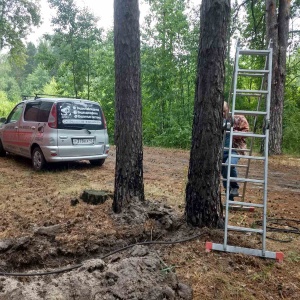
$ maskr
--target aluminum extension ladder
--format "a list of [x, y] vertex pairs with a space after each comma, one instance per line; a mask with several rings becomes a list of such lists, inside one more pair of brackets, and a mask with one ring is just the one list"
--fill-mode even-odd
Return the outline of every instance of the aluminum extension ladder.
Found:
[[[206, 251], [214, 250], [252, 255], [257, 256], [276, 259], [279, 261], [283, 260], [283, 252], [274, 252], [266, 250], [266, 233], [267, 211], [267, 190], [268, 168], [268, 153], [269, 131], [270, 108], [272, 70], [272, 49], [270, 45], [267, 50], [258, 50], [242, 49], [238, 44], [236, 50], [234, 70], [233, 75], [232, 90], [230, 94], [233, 102], [228, 104], [231, 106], [231, 115], [233, 121], [235, 115], [244, 115], [248, 118], [254, 118], [254, 125], [253, 123], [254, 132], [233, 132], [233, 123], [228, 131], [230, 132], [230, 146], [226, 149], [229, 151], [228, 160], [228, 166], [226, 186], [225, 219], [224, 240], [223, 244], [218, 244], [210, 242], [206, 242]], [[235, 226], [229, 225], [230, 206], [237, 205], [243, 207], [255, 207], [262, 210], [262, 229]], [[261, 249], [255, 249], [236, 246], [228, 245], [228, 230], [249, 233], [256, 233], [261, 235]], [[259, 204], [245, 201], [246, 183], [262, 186], [263, 196]], [[242, 136], [251, 139], [250, 145], [250, 149], [246, 149], [246, 155], [236, 154], [232, 154], [232, 144], [233, 136]], [[246, 173], [244, 177], [230, 177], [230, 170], [232, 157], [238, 157], [247, 160], [247, 164], [242, 166], [246, 168]], [[245, 56], [265, 60], [265, 64], [264, 69], [260, 70], [256, 69], [248, 69], [242, 68], [242, 60]], [[263, 178], [248, 178], [250, 162], [252, 160], [263, 162]], [[241, 201], [233, 201], [229, 199], [230, 191], [230, 182], [235, 181], [243, 185], [243, 194], [239, 196]], [[251, 77], [261, 81], [260, 89], [244, 89], [239, 87], [239, 82], [246, 77]], [[245, 101], [245, 97], [255, 101], [256, 103], [256, 110], [236, 110], [236, 105], [237, 99], [241, 102]], [[253, 143], [256, 138], [262, 141], [264, 146], [264, 152], [263, 156], [254, 156], [252, 152]], [[264, 129], [262, 133], [255, 133], [257, 125], [257, 117], [262, 117], [264, 120]]]

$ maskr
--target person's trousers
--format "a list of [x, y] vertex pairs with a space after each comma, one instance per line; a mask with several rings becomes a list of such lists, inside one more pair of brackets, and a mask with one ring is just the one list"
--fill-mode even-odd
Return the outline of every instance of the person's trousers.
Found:
[[[237, 169], [234, 165], [236, 165], [238, 164], [239, 158], [237, 157], [231, 157], [231, 164], [232, 166], [230, 170], [230, 177], [238, 177]], [[222, 171], [221, 171], [223, 179], [227, 179], [227, 174], [228, 166], [222, 166]], [[223, 154], [223, 158], [222, 162], [224, 163], [228, 163], [228, 152], [224, 152]], [[233, 188], [239, 188], [239, 186], [237, 182], [233, 181], [230, 182], [230, 187]], [[226, 190], [227, 183], [226, 185], [226, 180], [223, 180], [223, 186]], [[233, 150], [232, 153], [232, 154], [236, 155], [237, 153], [237, 152]]]

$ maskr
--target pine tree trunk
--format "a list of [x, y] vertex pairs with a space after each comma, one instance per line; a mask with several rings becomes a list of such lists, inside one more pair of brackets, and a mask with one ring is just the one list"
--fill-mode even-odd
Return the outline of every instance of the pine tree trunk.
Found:
[[188, 224], [201, 227], [218, 227], [223, 225], [223, 220], [222, 207], [220, 197], [220, 175], [222, 144], [222, 119], [225, 65], [227, 36], [230, 14], [230, 0], [203, 0], [201, 8], [200, 40], [198, 58], [198, 63], [196, 87], [191, 151], [187, 186], [186, 187], [186, 206], [185, 211]]
[[270, 108], [270, 119], [269, 152], [270, 155], [275, 154], [282, 154], [283, 124], [283, 117], [284, 95], [286, 72], [286, 56], [288, 41], [289, 18], [290, 10], [290, 0], [279, 0], [279, 12], [277, 17], [276, 4], [276, 0], [266, 0], [266, 39], [268, 43], [272, 39], [273, 53], [272, 80], [272, 88]]
[[269, 149], [270, 154], [282, 154], [283, 132], [283, 120], [284, 102], [284, 98], [286, 75], [286, 59], [288, 43], [289, 28], [290, 8], [290, 0], [279, 0], [278, 26], [278, 69], [276, 75], [276, 87], [275, 91], [276, 95], [274, 106], [275, 106], [274, 116], [273, 121], [279, 124], [275, 131], [271, 135], [271, 140]]
[[115, 180], [115, 186], [113, 206], [113, 210], [117, 213], [121, 212], [122, 208], [133, 200], [144, 201], [143, 170], [142, 126], [141, 86], [140, 88], [140, 43], [139, 20], [139, 11], [138, 0], [114, 0], [114, 35], [115, 57], [115, 90], [116, 114], [115, 133], [116, 155]]

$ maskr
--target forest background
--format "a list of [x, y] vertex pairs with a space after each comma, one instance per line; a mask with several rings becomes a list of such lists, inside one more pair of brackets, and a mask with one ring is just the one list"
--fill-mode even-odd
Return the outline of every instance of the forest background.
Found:
[[[77, 7], [73, 0], [48, 0], [50, 6], [57, 12], [51, 21], [53, 33], [44, 35], [37, 45], [25, 42], [26, 30], [20, 40], [16, 37], [12, 37], [8, 52], [0, 54], [0, 116], [6, 116], [16, 103], [24, 97], [39, 94], [57, 95], [90, 99], [99, 102], [103, 108], [107, 120], [110, 142], [114, 143], [115, 102], [114, 39], [112, 29], [98, 28], [96, 17], [88, 8]], [[194, 6], [187, 0], [145, 0], [150, 9], [141, 27], [141, 47], [143, 126], [143, 140], [145, 145], [180, 148], [189, 148], [191, 142], [192, 124], [194, 109], [195, 85], [200, 26], [200, 6]], [[300, 134], [300, 69], [299, 30], [300, 0], [291, 1], [291, 13], [284, 104], [283, 129], [283, 152], [291, 154], [299, 154]], [[231, 26], [229, 30], [226, 66], [225, 99], [229, 96], [232, 78], [234, 54], [237, 40], [245, 47], [253, 49], [266, 49], [265, 0], [250, 0], [248, 1], [232, 1]], [[261, 62], [250, 58], [243, 61], [245, 68], [260, 69]], [[30, 13], [32, 25], [40, 26], [40, 18], [37, 5], [31, 7], [36, 10], [37, 14]], [[260, 84], [250, 77], [241, 82], [245, 89]], [[20, 12], [19, 24], [29, 19], [28, 11]], [[12, 9], [17, 0], [0, 1], [0, 3], [12, 4]], [[7, 46], [1, 42], [1, 50]], [[251, 100], [246, 105], [251, 108]]]

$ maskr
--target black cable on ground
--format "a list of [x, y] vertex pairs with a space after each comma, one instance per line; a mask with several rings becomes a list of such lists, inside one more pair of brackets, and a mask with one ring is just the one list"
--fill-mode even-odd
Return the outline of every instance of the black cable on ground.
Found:
[[[104, 259], [116, 253], [121, 252], [132, 247], [139, 245], [150, 245], [157, 244], [161, 245], [176, 244], [186, 242], [194, 239], [200, 237], [206, 233], [204, 232], [202, 233], [192, 237], [175, 241], [154, 241], [140, 242], [133, 244], [131, 244], [122, 248], [116, 250], [102, 256], [100, 259]], [[28, 273], [16, 273], [0, 272], [0, 276], [13, 276], [17, 277], [38, 276], [42, 276], [46, 275], [57, 274], [70, 271], [79, 268], [83, 266], [83, 262], [72, 266], [58, 269], [51, 271], [40, 272]]]
[[[293, 222], [297, 224], [300, 224], [300, 220], [295, 219], [279, 218], [269, 218], [268, 220], [267, 218], [267, 223], [279, 226], [287, 226], [290, 228], [281, 228], [270, 226], [266, 226], [267, 231], [277, 232], [286, 233], [296, 234], [300, 235], [300, 228], [295, 226], [292, 226], [286, 223], [289, 222]], [[284, 240], [279, 239], [270, 237], [267, 236], [268, 239], [284, 243], [291, 242], [292, 240], [292, 238], [291, 238]], [[254, 222], [255, 225], [262, 226], [262, 221], [260, 220], [258, 220]], [[282, 222], [286, 222], [285, 224], [282, 224]]]

